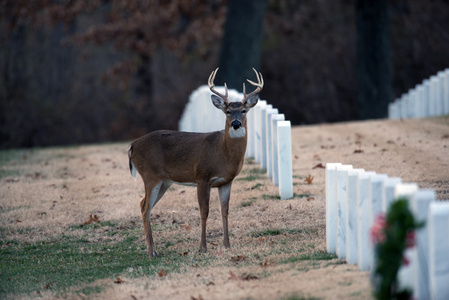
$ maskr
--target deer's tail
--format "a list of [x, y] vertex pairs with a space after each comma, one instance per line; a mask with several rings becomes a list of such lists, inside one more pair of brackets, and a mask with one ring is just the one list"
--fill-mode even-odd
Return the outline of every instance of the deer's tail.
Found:
[[137, 169], [136, 169], [134, 164], [132, 160], [132, 144], [130, 144], [130, 146], [128, 148], [129, 165], [131, 175], [135, 178], [136, 178], [137, 174]]

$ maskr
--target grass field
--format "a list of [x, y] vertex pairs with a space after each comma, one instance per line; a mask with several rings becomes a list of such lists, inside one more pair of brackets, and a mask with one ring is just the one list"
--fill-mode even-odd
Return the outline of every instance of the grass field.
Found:
[[[143, 183], [139, 177], [135, 181], [129, 174], [125, 143], [40, 149], [0, 151], [0, 298], [13, 299], [44, 298], [97, 299], [371, 299], [369, 274], [325, 251], [325, 220], [324, 169], [313, 167], [328, 162], [340, 162], [402, 178], [436, 190], [440, 200], [448, 194], [449, 148], [443, 134], [449, 128], [447, 119], [425, 121], [379, 122], [300, 127], [293, 129], [293, 164], [294, 198], [286, 201], [279, 200], [277, 189], [252, 159], [247, 160], [241, 173], [234, 182], [231, 195], [229, 220], [231, 249], [222, 247], [222, 226], [216, 189], [212, 191], [207, 233], [208, 253], [199, 254], [200, 220], [195, 188], [173, 185], [153, 210], [151, 220], [156, 249], [161, 256], [153, 259], [147, 257], [140, 214], [139, 203], [144, 194]], [[364, 149], [360, 154], [353, 154], [355, 149]], [[429, 168], [435, 171], [428, 175]]]

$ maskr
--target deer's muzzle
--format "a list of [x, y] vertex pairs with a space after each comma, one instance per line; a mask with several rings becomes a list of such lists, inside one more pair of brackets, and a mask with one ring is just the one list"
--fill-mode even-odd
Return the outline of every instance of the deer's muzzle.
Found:
[[235, 131], [236, 130], [239, 129], [241, 126], [242, 125], [240, 121], [236, 120], [234, 120], [231, 124], [231, 125]]

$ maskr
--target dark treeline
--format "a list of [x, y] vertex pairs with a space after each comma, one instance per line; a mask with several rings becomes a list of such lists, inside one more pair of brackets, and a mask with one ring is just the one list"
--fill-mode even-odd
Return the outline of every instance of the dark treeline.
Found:
[[[129, 140], [156, 129], [177, 129], [177, 124], [190, 93], [200, 85], [206, 84], [208, 76], [214, 68], [225, 61], [222, 41], [228, 41], [225, 32], [228, 1], [224, 0], [194, 1], [128, 1], [120, 0], [70, 1], [48, 1], [4, 0], [0, 7], [0, 148], [28, 147]], [[351, 1], [337, 0], [316, 1], [260, 0], [263, 9], [256, 13], [264, 13], [261, 49], [254, 54], [261, 63], [256, 62], [264, 76], [265, 86], [260, 96], [280, 109], [293, 124], [307, 124], [353, 120], [359, 118], [360, 94], [358, 90], [357, 49], [358, 0]], [[426, 78], [449, 66], [449, 34], [448, 1], [390, 0], [388, 4], [390, 71], [391, 101]], [[237, 12], [230, 15], [243, 16]]]

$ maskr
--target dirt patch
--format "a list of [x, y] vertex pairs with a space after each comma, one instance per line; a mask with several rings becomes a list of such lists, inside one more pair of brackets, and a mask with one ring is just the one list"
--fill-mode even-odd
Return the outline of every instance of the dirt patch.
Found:
[[[292, 133], [294, 189], [295, 199], [283, 201], [277, 199], [278, 191], [256, 165], [249, 160], [233, 185], [230, 208], [230, 230], [231, 250], [222, 247], [222, 227], [216, 190], [212, 191], [207, 237], [209, 252], [203, 255], [197, 253], [200, 235], [199, 214], [195, 188], [173, 185], [153, 211], [151, 221], [156, 229], [154, 233], [156, 250], [166, 259], [177, 256], [185, 256], [185, 260], [177, 271], [149, 274], [130, 266], [120, 276], [122, 282], [115, 284], [116, 278], [102, 279], [84, 285], [89, 286], [102, 286], [100, 290], [87, 297], [104, 298], [211, 299], [277, 299], [317, 297], [327, 299], [368, 299], [371, 295], [369, 274], [327, 255], [325, 249], [325, 171], [319, 166], [331, 162], [339, 162], [372, 171], [402, 178], [404, 182], [416, 182], [422, 188], [434, 188], [439, 200], [449, 199], [449, 117], [422, 120], [378, 121], [294, 127]], [[134, 180], [129, 174], [125, 143], [118, 144], [67, 148], [27, 150], [3, 152], [1, 157], [0, 214], [1, 240], [29, 243], [58, 238], [64, 235], [85, 237], [86, 233], [80, 226], [96, 215], [101, 224], [115, 224], [108, 227], [100, 226], [87, 237], [89, 243], [108, 243], [125, 238], [119, 235], [110, 235], [107, 231], [133, 227], [142, 229], [141, 245], [144, 246], [139, 203], [144, 194], [143, 184], [140, 178]], [[57, 296], [53, 291], [43, 289], [38, 295], [49, 298]], [[62, 297], [81, 298], [85, 295], [68, 291]], [[145, 253], [144, 248], [137, 248], [136, 253]]]

